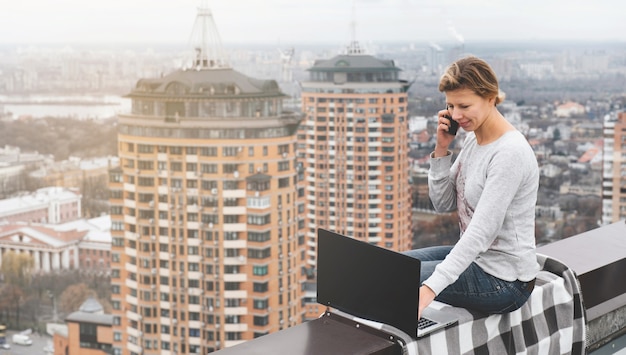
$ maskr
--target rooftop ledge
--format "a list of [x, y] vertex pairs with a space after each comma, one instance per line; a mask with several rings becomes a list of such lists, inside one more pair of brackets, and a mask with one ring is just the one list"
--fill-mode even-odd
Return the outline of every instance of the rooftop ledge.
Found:
[[[586, 315], [587, 332], [586, 353], [605, 354], [612, 353], [626, 346], [626, 283], [623, 278], [626, 271], [626, 224], [624, 220], [616, 223], [596, 229], [540, 247], [537, 252], [560, 261], [578, 274]], [[398, 343], [387, 334], [354, 321], [327, 313], [326, 316], [219, 351], [219, 355], [245, 355], [286, 353], [293, 354], [316, 354], [335, 353], [358, 354], [404, 354]]]

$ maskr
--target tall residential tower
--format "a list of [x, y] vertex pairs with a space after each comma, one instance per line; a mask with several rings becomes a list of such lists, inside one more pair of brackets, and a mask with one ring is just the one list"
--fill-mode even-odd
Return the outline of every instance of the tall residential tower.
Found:
[[305, 116], [298, 134], [298, 154], [304, 170], [304, 185], [306, 198], [306, 234], [308, 246], [308, 264], [313, 267], [316, 263], [316, 228], [324, 228], [393, 250], [408, 250], [411, 246], [411, 210], [408, 157], [408, 89], [410, 84], [398, 78], [400, 70], [392, 60], [383, 60], [364, 53], [353, 40], [346, 53], [326, 60], [317, 60], [309, 70], [310, 76], [308, 81], [302, 83], [302, 109]]
[[195, 23], [193, 50], [186, 67], [159, 78], [139, 80], [128, 96], [132, 102], [131, 113], [119, 115], [119, 146], [120, 168], [110, 171], [112, 234], [112, 268], [113, 348], [115, 354], [204, 354], [300, 323], [303, 317], [301, 302], [302, 267], [305, 263], [304, 208], [304, 192], [297, 189], [296, 132], [301, 117], [282, 110], [283, 94], [274, 80], [259, 80], [248, 77], [230, 68], [223, 56], [210, 11], [201, 7]]
[[604, 124], [603, 174], [603, 193], [602, 224], [606, 225], [626, 219], [626, 112], [622, 112], [617, 115], [617, 119], [607, 119]]

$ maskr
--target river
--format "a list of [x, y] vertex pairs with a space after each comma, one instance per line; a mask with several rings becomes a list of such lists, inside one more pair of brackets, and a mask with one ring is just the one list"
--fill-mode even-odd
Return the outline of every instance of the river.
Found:
[[57, 96], [49, 95], [0, 95], [0, 115], [12, 115], [13, 118], [28, 117], [38, 118], [49, 117], [67, 117], [79, 119], [104, 119], [116, 116], [119, 113], [125, 113], [130, 112], [131, 104], [130, 99], [112, 95], [104, 95], [100, 96], [92, 95], [61, 95]]

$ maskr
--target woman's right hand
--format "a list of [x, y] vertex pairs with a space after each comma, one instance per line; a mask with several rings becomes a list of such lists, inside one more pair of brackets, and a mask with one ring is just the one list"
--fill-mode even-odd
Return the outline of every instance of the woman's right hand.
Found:
[[438, 112], [437, 140], [434, 153], [434, 157], [439, 157], [446, 156], [448, 151], [449, 146], [456, 136], [448, 133], [451, 118], [450, 118], [448, 110], [445, 109]]

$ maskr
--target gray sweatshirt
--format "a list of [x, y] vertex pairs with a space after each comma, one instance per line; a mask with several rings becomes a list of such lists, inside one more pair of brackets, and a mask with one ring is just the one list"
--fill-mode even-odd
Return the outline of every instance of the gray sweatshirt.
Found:
[[482, 146], [478, 145], [474, 133], [470, 132], [464, 142], [462, 150], [453, 165], [451, 153], [444, 157], [432, 158], [429, 174], [429, 194], [435, 208], [439, 212], [458, 210], [461, 237], [445, 260], [437, 266], [433, 275], [424, 282], [437, 294], [457, 280], [459, 276], [472, 262], [476, 262], [486, 273], [507, 281], [529, 281], [535, 277], [539, 269], [535, 252], [535, 210], [539, 181], [538, 165], [534, 152], [523, 135], [516, 130], [507, 132], [494, 142]]

